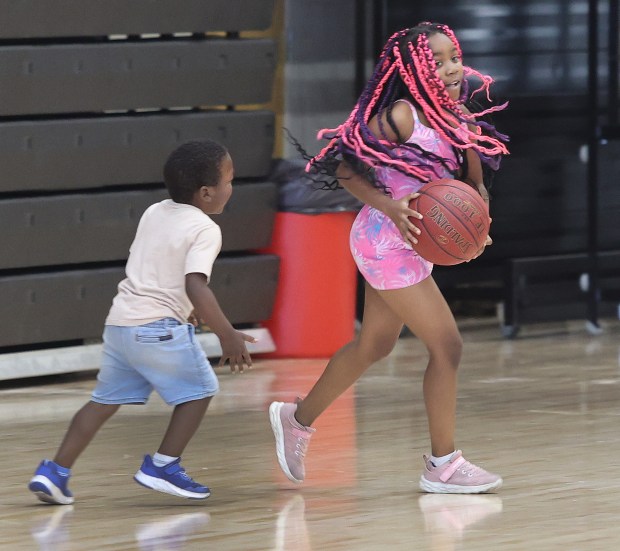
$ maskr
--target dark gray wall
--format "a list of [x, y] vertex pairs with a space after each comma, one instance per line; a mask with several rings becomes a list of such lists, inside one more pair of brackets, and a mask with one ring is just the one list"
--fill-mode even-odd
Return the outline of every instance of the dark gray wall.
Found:
[[[284, 70], [285, 89], [284, 126], [313, 154], [318, 152], [322, 146], [316, 139], [317, 132], [323, 128], [331, 128], [341, 123], [349, 114], [355, 101], [355, 0], [314, 0], [310, 2], [287, 0], [285, 7], [286, 60]], [[298, 158], [298, 152], [285, 140], [284, 158]]]

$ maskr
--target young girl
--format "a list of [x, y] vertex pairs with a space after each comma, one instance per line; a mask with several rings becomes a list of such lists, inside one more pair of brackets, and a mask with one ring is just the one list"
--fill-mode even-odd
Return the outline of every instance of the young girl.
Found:
[[[320, 131], [319, 136], [330, 140], [325, 148], [307, 164], [308, 173], [338, 180], [325, 183], [328, 188], [340, 184], [365, 204], [354, 222], [350, 237], [351, 252], [366, 282], [363, 321], [358, 337], [338, 351], [308, 395], [296, 403], [273, 402], [269, 408], [279, 464], [289, 479], [300, 484], [305, 477], [304, 458], [313, 429], [312, 422], [374, 363], [390, 354], [405, 324], [425, 345], [430, 356], [422, 383], [433, 454], [424, 458], [425, 466], [419, 483], [422, 491], [438, 493], [481, 493], [501, 487], [502, 478], [468, 462], [454, 444], [458, 368], [463, 343], [453, 315], [431, 275], [432, 265], [411, 250], [420, 231], [409, 218], [422, 219], [422, 215], [407, 206], [423, 184], [441, 178], [456, 178], [468, 182], [488, 201], [482, 166], [497, 170], [506, 139], [481, 117], [506, 106], [492, 107], [474, 114], [464, 106], [476, 92], [487, 91], [493, 79], [462, 65], [460, 46], [453, 32], [445, 25], [426, 22], [394, 34], [386, 44], [374, 72], [348, 119], [336, 129]], [[470, 95], [465, 77], [471, 75], [481, 80], [481, 87]]]

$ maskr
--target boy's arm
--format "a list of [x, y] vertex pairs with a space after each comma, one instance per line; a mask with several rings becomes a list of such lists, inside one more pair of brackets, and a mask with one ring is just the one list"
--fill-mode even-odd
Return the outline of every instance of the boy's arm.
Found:
[[246, 347], [245, 342], [256, 342], [255, 338], [238, 331], [233, 327], [221, 309], [215, 296], [208, 285], [208, 279], [206, 275], [201, 273], [191, 273], [186, 275], [185, 280], [186, 293], [193, 305], [198, 318], [203, 320], [218, 337], [222, 348], [222, 356], [218, 365], [222, 366], [228, 359], [232, 372], [236, 368], [242, 373], [245, 365], [251, 367], [252, 363], [250, 355]]

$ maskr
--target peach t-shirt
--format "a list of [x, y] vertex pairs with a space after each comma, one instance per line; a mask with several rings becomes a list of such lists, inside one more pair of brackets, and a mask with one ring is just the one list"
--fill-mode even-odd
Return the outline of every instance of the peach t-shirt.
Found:
[[106, 320], [106, 325], [129, 326], [141, 325], [167, 317], [186, 323], [193, 307], [185, 291], [185, 275], [194, 272], [203, 273], [210, 279], [213, 264], [221, 249], [222, 239], [220, 227], [198, 208], [191, 205], [178, 203], [168, 199], [150, 206], [143, 215], [139, 223], [126, 266], [126, 277], [118, 286], [118, 291]]

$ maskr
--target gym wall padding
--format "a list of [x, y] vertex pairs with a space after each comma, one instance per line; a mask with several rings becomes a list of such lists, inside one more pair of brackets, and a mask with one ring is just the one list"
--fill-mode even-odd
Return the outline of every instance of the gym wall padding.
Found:
[[0, 0], [0, 227], [3, 237], [0, 247], [0, 324], [0, 351], [36, 348], [99, 338], [140, 217], [147, 206], [167, 196], [162, 179], [162, 167], [170, 151], [188, 139], [214, 138], [228, 147], [235, 165], [234, 192], [223, 214], [213, 217], [223, 230], [223, 250], [215, 265], [211, 285], [225, 313], [236, 324], [253, 325], [270, 318], [279, 268], [279, 257], [252, 252], [269, 245], [277, 206], [277, 186], [268, 181], [274, 146], [274, 114], [270, 108], [276, 63], [276, 41], [266, 33], [246, 39], [238, 33], [245, 31], [263, 31], [272, 25], [274, 0], [179, 1], [167, 0], [61, 0], [51, 3], [41, 0]]
[[[43, 273], [0, 278], [0, 317], [3, 329], [0, 333], [0, 347], [13, 346], [17, 343], [24, 345], [100, 338], [103, 324], [116, 290], [117, 285], [124, 275], [123, 267], [105, 268]], [[212, 287], [232, 324], [245, 324], [268, 318], [270, 314], [278, 280], [279, 258], [272, 255], [244, 256], [232, 258], [219, 258], [214, 267]], [[260, 284], [260, 293], [255, 291]]]
[[[3, 236], [3, 249], [6, 254], [0, 255], [0, 270], [31, 267], [38, 267], [110, 261], [121, 261], [126, 259], [140, 217], [148, 206], [167, 197], [167, 193], [160, 189], [147, 191], [128, 191], [113, 193], [76, 194], [46, 197], [12, 199], [0, 201], [0, 231]], [[233, 195], [222, 214], [212, 217], [223, 231], [223, 252], [231, 253], [269, 246], [276, 208], [277, 195], [275, 185], [265, 182], [254, 184], [242, 184], [235, 186]], [[248, 223], [252, 219], [253, 231], [241, 232], [235, 230]]]
[[80, 189], [159, 182], [161, 177], [162, 162], [174, 146], [186, 141], [206, 136], [225, 142], [234, 160], [236, 178], [265, 177], [270, 171], [274, 137], [274, 115], [270, 110], [249, 111], [222, 111], [155, 114], [139, 116], [120, 116], [51, 120], [24, 120], [0, 123], [0, 192], [35, 190], [47, 191]]
[[178, 40], [158, 42], [147, 41], [69, 45], [7, 46], [0, 48], [0, 115], [21, 115], [107, 111], [113, 110], [212, 105], [228, 105], [262, 103], [270, 100], [275, 63], [275, 45], [271, 39], [218, 39], [198, 41]]
[[56, 37], [92, 37], [122, 34], [166, 33], [223, 31], [236, 32], [247, 30], [265, 30], [271, 25], [273, 0], [181, 0], [174, 1], [162, 0], [68, 0], [0, 0], [0, 39], [24, 39]]

